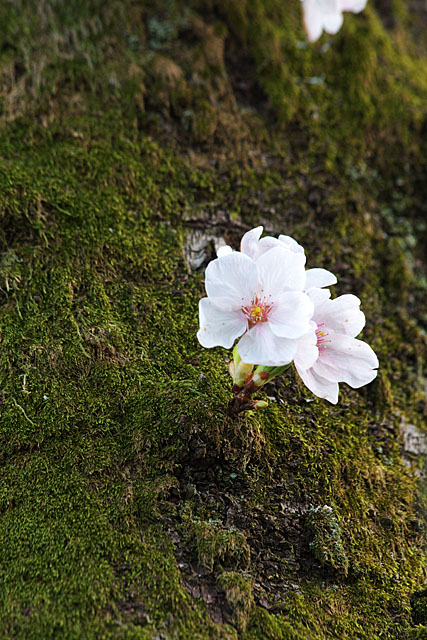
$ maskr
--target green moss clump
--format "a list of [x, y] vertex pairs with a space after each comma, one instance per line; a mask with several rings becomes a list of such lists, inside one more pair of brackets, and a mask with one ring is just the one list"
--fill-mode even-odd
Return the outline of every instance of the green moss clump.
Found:
[[335, 569], [342, 571], [346, 576], [348, 572], [348, 559], [344, 550], [342, 536], [341, 528], [332, 507], [326, 505], [319, 507], [311, 508], [307, 515], [306, 526], [311, 535], [309, 546], [317, 560], [323, 565], [329, 565]]
[[250, 561], [250, 549], [243, 533], [234, 527], [224, 528], [219, 520], [200, 521], [196, 516], [187, 521], [195, 537], [198, 557], [200, 563], [211, 572], [216, 564], [220, 566], [246, 569]]
[[249, 616], [254, 604], [252, 592], [252, 580], [250, 576], [233, 571], [224, 571], [218, 576], [217, 581], [220, 586], [224, 589], [227, 603], [231, 607], [233, 614], [233, 624], [241, 631], [245, 631], [248, 623]]

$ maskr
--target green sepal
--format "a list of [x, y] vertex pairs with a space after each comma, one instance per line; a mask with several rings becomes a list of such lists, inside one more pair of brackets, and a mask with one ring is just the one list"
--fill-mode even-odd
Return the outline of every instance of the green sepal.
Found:
[[237, 342], [233, 349], [233, 360], [235, 364], [236, 368], [241, 360], [241, 359], [240, 355], [238, 351], [238, 344]]
[[291, 363], [276, 367], [258, 365], [255, 370], [253, 374], [253, 382], [258, 388], [270, 381], [275, 377], [283, 373], [291, 367]]

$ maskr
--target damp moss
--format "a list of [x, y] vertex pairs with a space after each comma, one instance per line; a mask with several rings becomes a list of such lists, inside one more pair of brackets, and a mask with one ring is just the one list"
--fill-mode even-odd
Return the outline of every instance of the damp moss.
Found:
[[[0, 9], [3, 25], [0, 52], [2, 128], [0, 135], [0, 407], [1, 413], [0, 636], [6, 638], [169, 638], [365, 640], [422, 637], [425, 570], [422, 550], [423, 522], [416, 509], [419, 462], [404, 463], [400, 430], [406, 420], [423, 429], [422, 362], [425, 343], [420, 327], [422, 207], [426, 196], [421, 170], [425, 149], [422, 103], [427, 85], [421, 35], [399, 1], [388, 17], [371, 6], [360, 16], [347, 15], [343, 32], [312, 47], [306, 43], [300, 25], [300, 2], [174, 3], [92, 2], [18, 3]], [[293, 234], [307, 249], [308, 266], [321, 266], [338, 273], [337, 293], [359, 294], [368, 321], [363, 335], [381, 359], [378, 380], [358, 391], [342, 387], [337, 407], [313, 397], [291, 372], [265, 389], [270, 408], [232, 421], [225, 416], [231, 386], [224, 349], [202, 350], [196, 340], [198, 299], [203, 295], [203, 268], [192, 272], [184, 257], [193, 229], [225, 239], [236, 248], [243, 231], [262, 222], [268, 232]], [[324, 504], [332, 507], [334, 520], [318, 517]], [[207, 242], [206, 261], [215, 255]]]
[[232, 621], [239, 631], [243, 631], [247, 628], [249, 616], [253, 606], [252, 585], [252, 577], [233, 571], [225, 571], [220, 574], [217, 579], [218, 584], [224, 589], [226, 601], [232, 610]]

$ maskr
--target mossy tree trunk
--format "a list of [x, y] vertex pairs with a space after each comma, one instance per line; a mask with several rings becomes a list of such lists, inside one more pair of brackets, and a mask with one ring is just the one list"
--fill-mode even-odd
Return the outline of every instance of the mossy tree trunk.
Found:
[[[0, 638], [323, 640], [422, 639], [427, 634], [422, 451], [425, 439], [423, 303], [426, 178], [427, 17], [421, 3], [370, 1], [361, 15], [347, 14], [341, 32], [311, 45], [304, 39], [300, 1], [253, 0], [68, 2], [22, 0], [0, 6], [0, 149], [0, 413], [1, 417]], [[339, 276], [336, 294], [356, 293], [368, 320], [363, 335], [380, 357], [378, 380], [358, 391], [342, 386], [337, 407], [311, 396], [291, 369], [258, 394], [270, 407], [230, 419], [226, 410], [231, 394], [227, 351], [202, 349], [196, 340], [198, 300], [204, 295], [203, 269], [222, 240], [237, 248], [242, 233], [262, 223], [267, 233], [293, 235], [306, 249], [309, 266], [323, 266]]]

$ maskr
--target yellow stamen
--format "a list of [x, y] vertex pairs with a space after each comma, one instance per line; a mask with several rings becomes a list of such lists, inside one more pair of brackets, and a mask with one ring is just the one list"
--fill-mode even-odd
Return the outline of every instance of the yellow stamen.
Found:
[[274, 303], [269, 303], [264, 299], [260, 299], [255, 294], [251, 304], [246, 306], [242, 306], [242, 310], [247, 318], [249, 322], [249, 328], [251, 328], [260, 322], [265, 322], [268, 320], [268, 316]]

